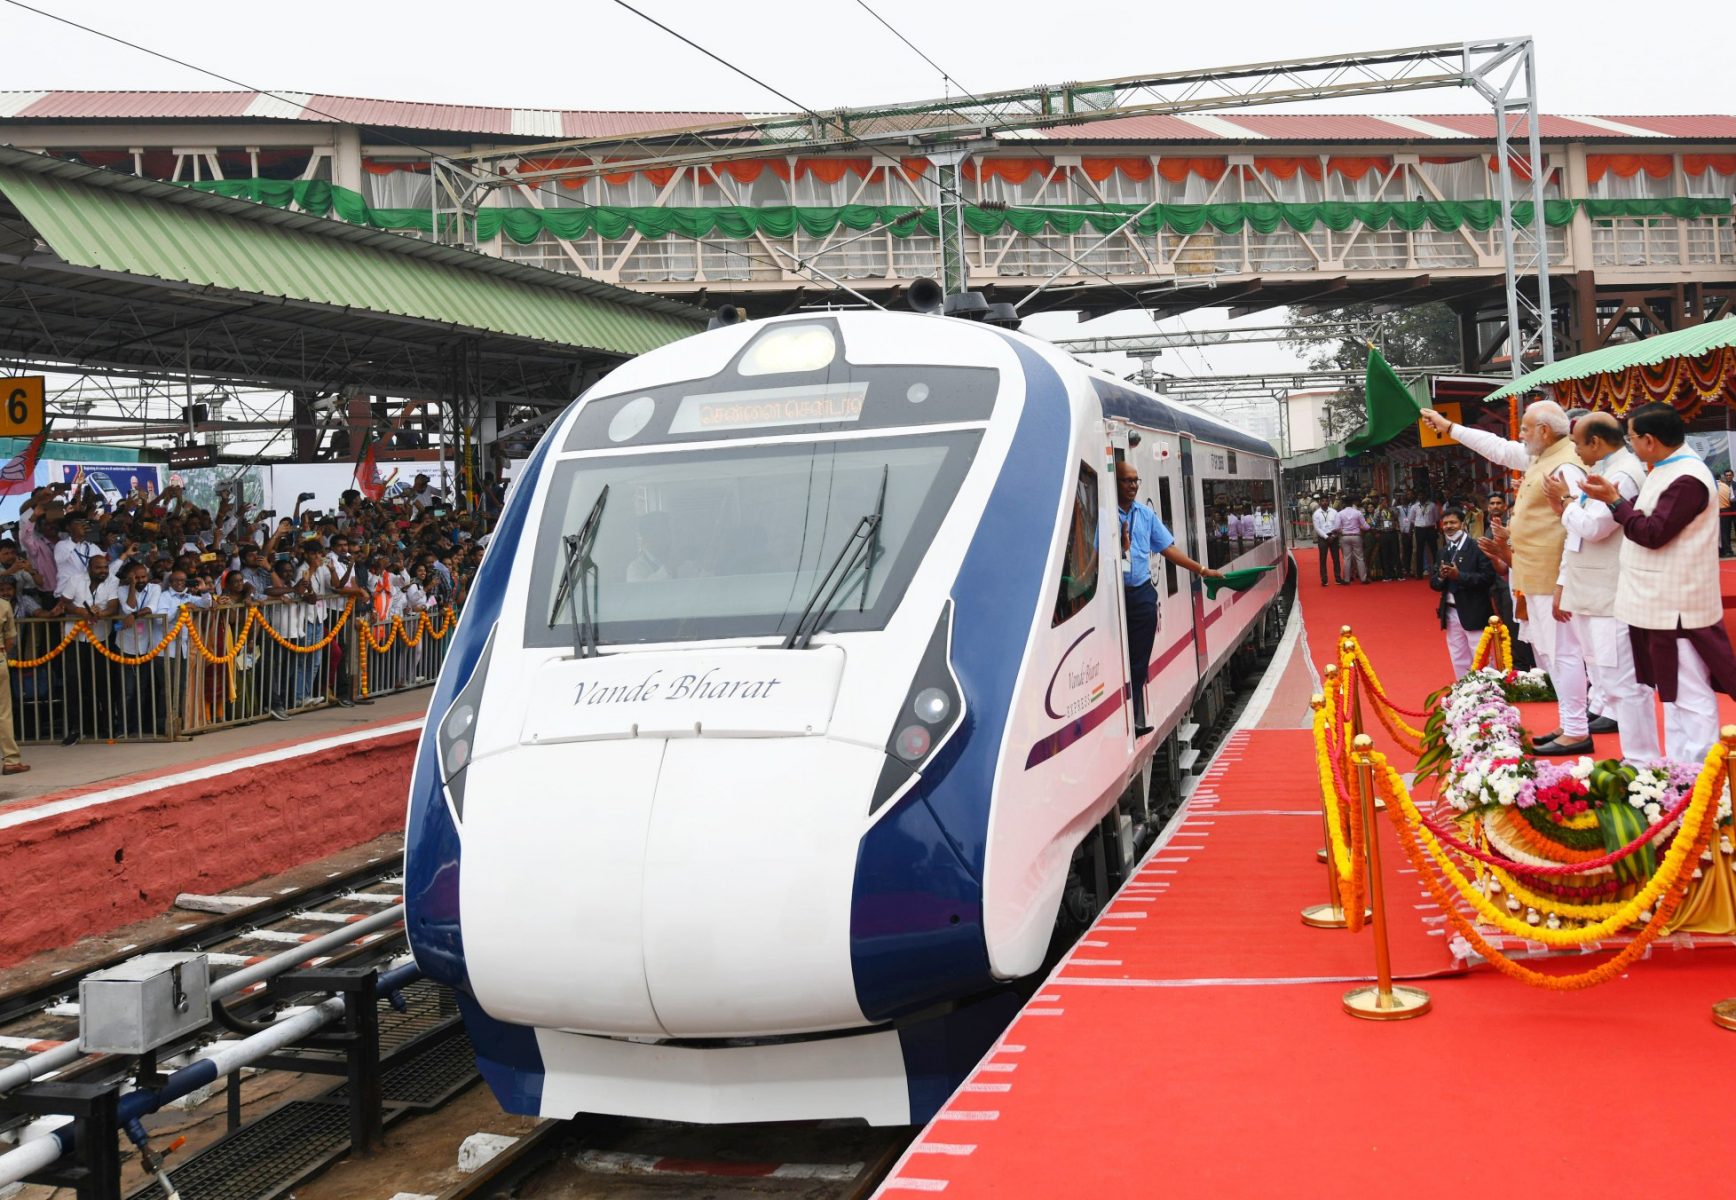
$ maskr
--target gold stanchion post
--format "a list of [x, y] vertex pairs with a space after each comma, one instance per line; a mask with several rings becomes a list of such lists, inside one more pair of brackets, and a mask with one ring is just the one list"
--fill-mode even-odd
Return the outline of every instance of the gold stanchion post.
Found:
[[[1364, 732], [1361, 699], [1360, 669], [1352, 672], [1349, 682], [1351, 732], [1354, 738], [1362, 736]], [[1342, 648], [1346, 651], [1353, 651], [1356, 644], [1349, 625], [1341, 626]], [[1360, 781], [1351, 768], [1353, 763], [1346, 761], [1346, 777], [1350, 780], [1353, 790], [1360, 787]], [[1377, 796], [1374, 802], [1375, 809], [1382, 812], [1385, 808], [1384, 801]]]
[[[1715, 1023], [1725, 1030], [1736, 1031], [1736, 997], [1714, 1003], [1712, 1010], [1712, 1016]], [[1724, 725], [1720, 732], [1721, 741], [1731, 757], [1736, 759], [1736, 725]], [[1727, 774], [1726, 786], [1731, 799], [1734, 811], [1736, 811], [1736, 770]]]
[[[1325, 864], [1328, 887], [1328, 901], [1324, 904], [1309, 905], [1301, 911], [1301, 919], [1304, 924], [1315, 928], [1338, 929], [1347, 928], [1348, 922], [1342, 907], [1336, 877], [1329, 853], [1330, 835], [1327, 825], [1327, 813], [1324, 796], [1322, 799], [1322, 830], [1328, 846], [1321, 851], [1322, 860]], [[1311, 699], [1311, 706], [1317, 711], [1325, 705], [1325, 697], [1317, 692]], [[1337, 668], [1329, 664], [1324, 671], [1329, 678], [1337, 674]], [[1365, 912], [1365, 921], [1369, 914]]]
[[1349, 1015], [1370, 1020], [1401, 1020], [1425, 1015], [1432, 1006], [1431, 997], [1421, 988], [1393, 984], [1379, 849], [1379, 834], [1372, 801], [1375, 792], [1371, 754], [1373, 742], [1366, 734], [1355, 737], [1353, 752], [1365, 825], [1368, 862], [1368, 880], [1376, 961], [1377, 984], [1352, 989], [1343, 995], [1343, 1008]]

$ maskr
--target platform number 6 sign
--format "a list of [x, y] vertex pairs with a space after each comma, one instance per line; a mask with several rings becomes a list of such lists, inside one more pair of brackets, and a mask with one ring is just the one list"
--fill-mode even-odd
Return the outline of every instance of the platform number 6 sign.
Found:
[[39, 377], [0, 378], [0, 395], [6, 398], [0, 413], [0, 436], [34, 436], [42, 431], [44, 423], [45, 378]]

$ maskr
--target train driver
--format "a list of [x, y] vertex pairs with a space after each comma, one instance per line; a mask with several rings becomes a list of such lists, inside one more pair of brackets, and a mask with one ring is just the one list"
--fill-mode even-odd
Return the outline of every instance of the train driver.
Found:
[[1124, 579], [1130, 670], [1136, 734], [1142, 736], [1152, 731], [1146, 721], [1145, 686], [1159, 619], [1158, 598], [1151, 571], [1151, 556], [1159, 556], [1203, 578], [1219, 578], [1223, 574], [1192, 559], [1175, 546], [1175, 538], [1148, 504], [1137, 499], [1140, 478], [1132, 463], [1123, 460], [1116, 465], [1117, 490], [1123, 550], [1128, 556]]

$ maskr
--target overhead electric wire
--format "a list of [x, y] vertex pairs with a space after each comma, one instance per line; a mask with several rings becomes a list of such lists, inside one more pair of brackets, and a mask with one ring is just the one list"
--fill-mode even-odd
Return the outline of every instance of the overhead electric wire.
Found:
[[[795, 107], [799, 111], [824, 125], [829, 125], [845, 138], [877, 156], [902, 166], [901, 161], [884, 148], [868, 142], [768, 83], [624, 0], [612, 0], [619, 6]], [[1024, 235], [1049, 252], [1101, 279], [1130, 299], [1140, 310], [1145, 308], [1138, 295], [1103, 271], [1075, 259], [1035, 234]], [[968, 203], [967, 198], [955, 188], [945, 184], [936, 177], [932, 181], [937, 190], [954, 198], [961, 206]], [[915, 51], [914, 46], [881, 17], [869, 10], [878, 20]], [[1048, 162], [1052, 168], [1059, 168], [1053, 157], [1036, 149], [1037, 156]], [[965, 95], [980, 105], [981, 100], [966, 90]], [[928, 181], [929, 173], [926, 169], [917, 177]], [[918, 49], [918, 54], [933, 66], [932, 61]], [[984, 127], [992, 134], [997, 128]], [[954, 109], [955, 115], [965, 116]]]
[[[305, 101], [252, 85], [227, 75], [50, 11], [19, 0], [0, 0], [1, 2], [242, 89], [275, 99], [340, 124], [354, 124], [351, 120], [321, 109]], [[707, 242], [698, 237], [689, 239], [698, 247], [709, 246], [745, 259], [758, 266], [781, 267], [779, 261], [735, 249], [727, 245]], [[434, 159], [443, 157], [431, 148], [382, 128], [375, 130], [384, 140]], [[597, 210], [609, 207], [580, 200], [574, 203], [557, 191], [551, 191], [545, 184], [519, 184], [563, 201], [562, 206]]]
[[[947, 81], [959, 87], [964, 96], [976, 104], [986, 106], [982, 100], [974, 94], [864, 0], [855, 0], [858, 5]], [[1136, 302], [1142, 311], [1149, 312], [1137, 294], [1117, 283], [1106, 274], [1077, 259], [1065, 255], [1033, 235], [1027, 235], [1051, 252], [1060, 255], [1069, 263], [1096, 275], [1117, 288]], [[1059, 165], [1053, 156], [1034, 146], [1029, 147], [1035, 156], [1047, 163], [1051, 171], [1059, 169]], [[1208, 375], [1214, 370], [1202, 348], [1191, 347]], [[1192, 334], [1193, 330], [1181, 313], [1172, 318], [1178, 320], [1186, 332]], [[1154, 174], [1153, 182], [1154, 194], [1160, 183]], [[955, 109], [955, 115], [964, 116]], [[1153, 317], [1154, 324], [1161, 319]]]

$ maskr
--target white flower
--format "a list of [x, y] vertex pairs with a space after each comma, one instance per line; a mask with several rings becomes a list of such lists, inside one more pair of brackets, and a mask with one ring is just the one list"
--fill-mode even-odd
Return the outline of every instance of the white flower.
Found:
[[1527, 910], [1527, 915], [1526, 919], [1528, 924], [1534, 926], [1540, 924], [1540, 917], [1535, 909]]
[[1509, 896], [1506, 905], [1509, 912], [1518, 912], [1522, 906], [1519, 900], [1515, 897]]

